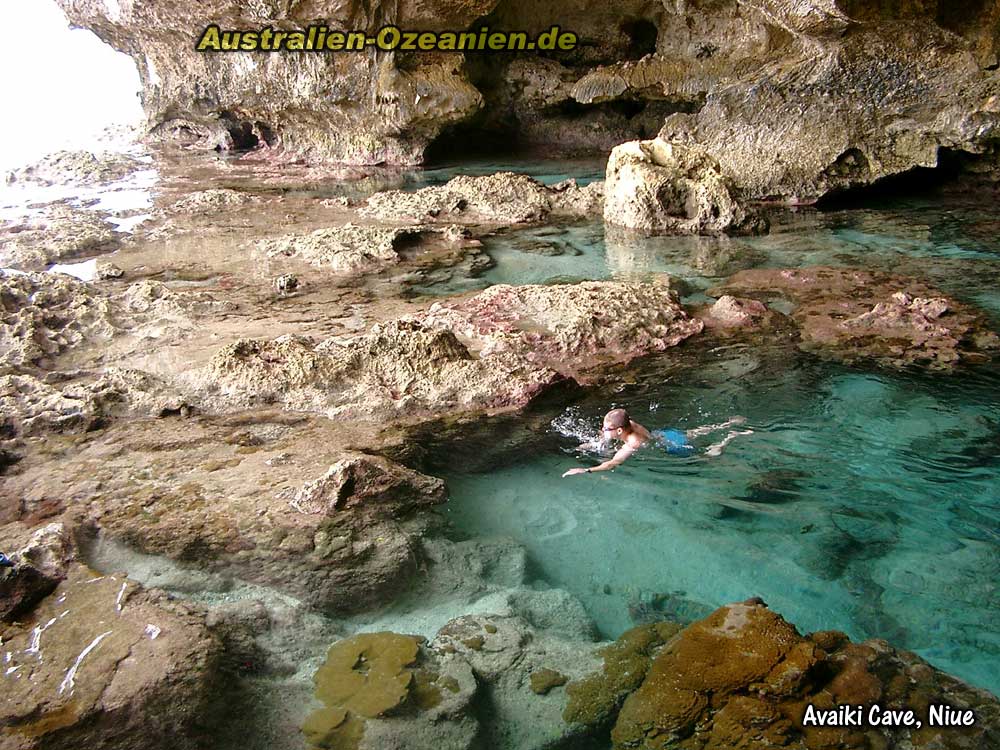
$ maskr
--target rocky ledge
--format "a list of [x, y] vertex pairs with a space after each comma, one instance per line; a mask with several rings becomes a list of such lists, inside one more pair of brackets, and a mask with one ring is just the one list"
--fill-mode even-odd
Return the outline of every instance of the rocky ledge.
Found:
[[[782, 300], [794, 306], [790, 319], [798, 326], [801, 348], [849, 363], [871, 362], [892, 367], [916, 366], [936, 370], [953, 370], [957, 365], [984, 362], [1000, 351], [1000, 339], [981, 312], [949, 297], [918, 280], [895, 275], [848, 268], [816, 267], [799, 269], [751, 269], [737, 273], [710, 293], [721, 298], [709, 315], [716, 325], [755, 325], [774, 320], [774, 312], [763, 309], [761, 303]], [[746, 295], [756, 300], [737, 300], [733, 295]]]

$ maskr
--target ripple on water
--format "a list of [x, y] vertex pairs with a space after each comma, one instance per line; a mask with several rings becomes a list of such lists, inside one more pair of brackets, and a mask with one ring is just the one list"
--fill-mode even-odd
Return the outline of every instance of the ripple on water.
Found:
[[[526, 545], [538, 576], [579, 596], [605, 636], [615, 637], [635, 621], [679, 597], [689, 604], [671, 612], [695, 612], [758, 594], [802, 630], [840, 628], [855, 638], [884, 637], [970, 682], [1000, 693], [1000, 642], [995, 633], [1000, 547], [995, 531], [1000, 513], [1000, 440], [1000, 372], [991, 370], [945, 378], [899, 373], [867, 374], [801, 357], [778, 368], [762, 365], [720, 385], [709, 372], [658, 384], [641, 379], [628, 390], [589, 399], [554, 420], [551, 453], [525, 455], [522, 462], [489, 473], [451, 475], [449, 513], [460, 534], [509, 535]], [[613, 405], [628, 407], [634, 418], [650, 427], [691, 427], [740, 413], [755, 434], [736, 438], [717, 459], [701, 453], [684, 459], [649, 448], [614, 473], [564, 478], [559, 475], [575, 463], [600, 460], [571, 454], [583, 437], [597, 430], [603, 411]], [[695, 440], [701, 450], [720, 436], [712, 435]]]

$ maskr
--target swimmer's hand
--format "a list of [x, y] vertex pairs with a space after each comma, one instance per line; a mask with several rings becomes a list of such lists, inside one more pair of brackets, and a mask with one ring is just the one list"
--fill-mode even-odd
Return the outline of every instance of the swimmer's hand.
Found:
[[589, 471], [585, 468], [576, 467], [565, 472], [562, 476], [564, 478], [568, 476], [586, 473]]

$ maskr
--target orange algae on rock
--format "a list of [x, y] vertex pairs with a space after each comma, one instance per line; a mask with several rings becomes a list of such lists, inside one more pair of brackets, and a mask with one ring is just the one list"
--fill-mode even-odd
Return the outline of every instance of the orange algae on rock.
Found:
[[[418, 667], [422, 637], [385, 632], [358, 634], [338, 642], [329, 649], [326, 660], [314, 676], [315, 696], [326, 705], [310, 714], [301, 728], [312, 747], [327, 750], [352, 750], [358, 747], [364, 732], [366, 719], [377, 719], [400, 709], [408, 703], [418, 710], [432, 709], [442, 701], [437, 672]], [[452, 681], [443, 686], [453, 691]]]
[[641, 685], [648, 669], [653, 653], [682, 628], [668, 621], [639, 626], [628, 630], [617, 641], [601, 650], [600, 654], [604, 659], [604, 669], [581, 680], [569, 683], [565, 689], [569, 698], [563, 717], [565, 721], [597, 727], [611, 721], [626, 696]]

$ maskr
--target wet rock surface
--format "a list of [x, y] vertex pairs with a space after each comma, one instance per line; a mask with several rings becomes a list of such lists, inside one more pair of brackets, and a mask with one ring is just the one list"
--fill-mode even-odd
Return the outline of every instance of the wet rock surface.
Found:
[[63, 205], [57, 205], [40, 217], [21, 222], [8, 222], [0, 228], [0, 266], [25, 271], [40, 271], [56, 261], [73, 260], [113, 251], [119, 246], [120, 236], [106, 220], [106, 215], [100, 212]]
[[13, 170], [6, 175], [6, 184], [33, 183], [45, 186], [58, 185], [85, 185], [117, 182], [137, 171], [150, 168], [149, 164], [126, 154], [112, 153], [98, 154], [88, 151], [57, 151], [30, 165]]
[[[320, 610], [355, 611], [373, 606], [403, 589], [422, 564], [422, 552], [417, 540], [428, 524], [416, 512], [444, 502], [443, 483], [373, 456], [343, 452], [322, 476], [303, 482], [295, 461], [282, 466], [266, 466], [263, 457], [251, 461], [236, 460], [228, 466], [209, 465], [204, 480], [184, 482], [154, 481], [146, 489], [113, 480], [113, 470], [105, 475], [107, 484], [82, 507], [70, 508], [77, 521], [100, 529], [102, 534], [147, 554], [158, 554], [221, 576], [277, 588]], [[233, 471], [242, 463], [244, 472], [255, 471], [268, 477], [268, 485], [283, 477], [292, 486], [263, 494], [229, 496], [225, 487], [239, 472]], [[253, 433], [247, 433], [242, 442], [254, 445]]]
[[[787, 746], [807, 748], [932, 747], [961, 748], [996, 742], [1000, 707], [994, 696], [966, 685], [934, 669], [909, 652], [895, 650], [884, 641], [874, 640], [853, 644], [843, 633], [821, 632], [802, 637], [793, 626], [757, 599], [721, 608], [672, 636], [669, 631], [656, 634], [647, 626], [630, 631], [604, 652], [604, 669], [588, 679], [568, 684], [567, 721], [602, 720], [617, 713], [611, 735], [615, 748], [713, 748]], [[908, 728], [803, 726], [802, 720], [807, 704], [824, 710], [846, 705], [867, 707], [877, 702], [884, 710], [912, 709], [923, 725]], [[960, 729], [928, 726], [928, 706], [937, 702], [975, 711], [977, 725]], [[614, 697], [628, 693], [617, 712]]]
[[[796, 304], [790, 318], [799, 326], [802, 348], [851, 363], [869, 361], [892, 367], [918, 366], [936, 370], [950, 370], [962, 363], [975, 363], [987, 360], [1000, 350], [1000, 341], [982, 314], [915, 279], [848, 268], [817, 267], [802, 269], [757, 269], [739, 272], [712, 293], [748, 295], [766, 300], [785, 299]], [[726, 318], [731, 318], [733, 303], [726, 302]]]
[[481, 177], [457, 176], [442, 186], [423, 188], [415, 192], [391, 191], [375, 193], [360, 210], [362, 215], [382, 220], [405, 221], [434, 221], [476, 223], [500, 226], [540, 222], [550, 217], [583, 218], [600, 213], [604, 185], [595, 182], [580, 188], [573, 179], [548, 187], [525, 175], [504, 172]]
[[218, 353], [204, 376], [209, 397], [228, 404], [281, 403], [291, 408], [334, 414], [379, 415], [494, 410], [524, 406], [548, 386], [569, 377], [582, 379], [599, 365], [625, 361], [673, 347], [701, 330], [701, 322], [687, 317], [666, 284], [629, 285], [615, 282], [592, 282], [576, 285], [510, 287], [501, 284], [459, 303], [434, 304], [425, 312], [377, 325], [370, 332], [351, 339], [314, 343], [297, 338], [239, 342]]
[[97, 576], [78, 563], [69, 568], [66, 578], [25, 619], [2, 626], [5, 657], [1, 739], [5, 749], [57, 748], [69, 744], [108, 748], [149, 747], [197, 747], [200, 724], [212, 691], [219, 646], [204, 628], [204, 617], [188, 606], [142, 588], [121, 576]]

